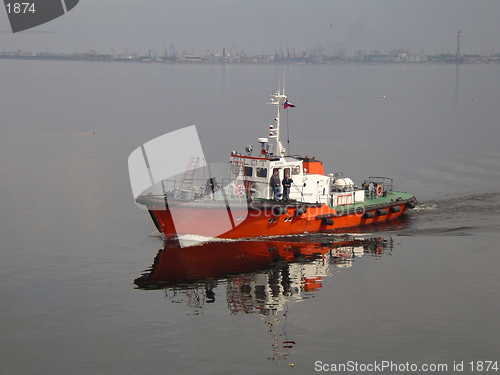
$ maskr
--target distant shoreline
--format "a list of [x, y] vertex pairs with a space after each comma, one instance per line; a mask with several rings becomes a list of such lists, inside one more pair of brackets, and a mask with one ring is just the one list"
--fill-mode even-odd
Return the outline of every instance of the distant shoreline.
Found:
[[377, 56], [373, 56], [369, 55], [362, 58], [341, 58], [325, 56], [321, 57], [310, 57], [293, 59], [275, 58], [274, 56], [248, 57], [226, 57], [223, 62], [223, 58], [216, 56], [205, 56], [185, 55], [177, 57], [126, 56], [119, 56], [93, 53], [79, 54], [22, 53], [21, 52], [13, 53], [1, 52], [0, 59], [9, 60], [37, 60], [60, 61], [75, 61], [136, 63], [169, 64], [173, 63], [188, 64], [217, 64], [221, 65], [228, 64], [294, 64], [298, 65], [315, 64], [437, 64], [471, 64], [500, 63], [500, 55], [489, 56], [471, 55], [461, 56], [458, 62], [454, 55], [407, 55], [391, 56], [387, 55]]

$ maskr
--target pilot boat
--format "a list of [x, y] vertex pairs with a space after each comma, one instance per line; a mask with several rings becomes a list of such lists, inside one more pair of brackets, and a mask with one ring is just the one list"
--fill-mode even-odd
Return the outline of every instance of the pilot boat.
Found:
[[[195, 175], [201, 157], [193, 157], [179, 182], [163, 180], [156, 183], [161, 188], [155, 192], [146, 190], [135, 198], [136, 203], [147, 208], [157, 229], [168, 238], [189, 235], [234, 239], [254, 237], [290, 235], [330, 231], [341, 232], [349, 228], [385, 222], [395, 219], [416, 206], [418, 200], [411, 194], [393, 190], [393, 179], [386, 177], [370, 177], [358, 186], [341, 172], [326, 174], [322, 160], [288, 154], [280, 139], [280, 120], [283, 111], [291, 105], [283, 89], [273, 94], [270, 103], [277, 108], [277, 114], [269, 128], [268, 138], [259, 138], [260, 152], [253, 156], [251, 146], [247, 146], [245, 152], [231, 151], [228, 177], [219, 185], [216, 178], [210, 178], [197, 187], [194, 183]], [[277, 175], [281, 185], [286, 175], [292, 180], [287, 195], [277, 195], [271, 185], [272, 175]]]

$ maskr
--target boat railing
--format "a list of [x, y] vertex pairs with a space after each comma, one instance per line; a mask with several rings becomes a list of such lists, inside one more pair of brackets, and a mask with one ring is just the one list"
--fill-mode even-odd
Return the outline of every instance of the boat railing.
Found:
[[184, 188], [182, 188], [183, 183], [181, 179], [167, 179], [161, 181], [162, 187], [165, 197], [170, 198], [180, 198], [185, 200], [189, 200], [202, 197], [206, 194], [206, 183], [205, 179], [199, 178], [194, 178], [193, 181], [192, 186]]
[[393, 180], [392, 178], [384, 177], [380, 177], [382, 176], [377, 177], [371, 176], [373, 177], [369, 177], [369, 183], [372, 181], [375, 186], [382, 185], [383, 190], [385, 191], [392, 192], [393, 190]]
[[[211, 190], [209, 191], [208, 179], [196, 178], [193, 182], [192, 186], [188, 188], [181, 188], [182, 184], [182, 180], [178, 179], [170, 179], [162, 180], [162, 187], [165, 197], [173, 199], [188, 200], [207, 198], [212, 198]], [[238, 197], [238, 186], [234, 180], [235, 179], [223, 178], [220, 180], [216, 179], [215, 183], [214, 196], [216, 197], [225, 195], [226, 197], [231, 199]]]

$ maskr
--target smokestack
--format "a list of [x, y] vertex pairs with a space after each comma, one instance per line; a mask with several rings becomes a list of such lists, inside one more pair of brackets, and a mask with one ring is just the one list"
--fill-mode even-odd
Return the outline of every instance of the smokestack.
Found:
[[457, 46], [456, 61], [459, 62], [460, 60], [461, 55], [460, 46], [460, 31], [458, 31], [458, 39]]

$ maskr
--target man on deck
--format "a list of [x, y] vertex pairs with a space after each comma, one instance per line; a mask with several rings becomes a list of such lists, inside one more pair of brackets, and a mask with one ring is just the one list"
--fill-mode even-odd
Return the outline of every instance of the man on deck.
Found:
[[285, 201], [289, 201], [289, 198], [290, 188], [293, 181], [290, 177], [289, 179], [289, 175], [290, 174], [286, 173], [284, 178], [282, 182], [283, 186], [283, 195], [282, 200]]
[[277, 200], [279, 198], [280, 192], [280, 185], [279, 173], [278, 169], [275, 169], [272, 176], [270, 180], [270, 183], [272, 187], [273, 191], [273, 199]]

